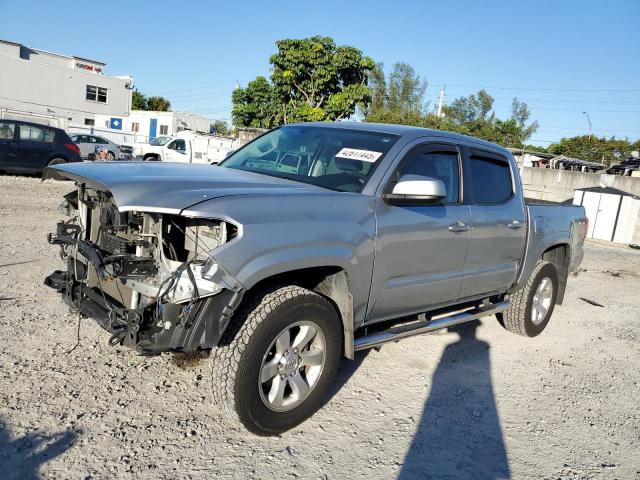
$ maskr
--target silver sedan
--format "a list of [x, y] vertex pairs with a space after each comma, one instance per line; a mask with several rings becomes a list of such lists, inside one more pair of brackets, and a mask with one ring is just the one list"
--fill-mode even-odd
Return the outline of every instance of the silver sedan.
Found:
[[98, 154], [101, 150], [105, 150], [107, 153], [107, 160], [116, 160], [122, 157], [121, 151], [119, 146], [113, 142], [103, 137], [87, 134], [75, 134], [70, 137], [75, 144], [79, 147], [81, 156], [85, 159], [94, 160], [98, 159]]

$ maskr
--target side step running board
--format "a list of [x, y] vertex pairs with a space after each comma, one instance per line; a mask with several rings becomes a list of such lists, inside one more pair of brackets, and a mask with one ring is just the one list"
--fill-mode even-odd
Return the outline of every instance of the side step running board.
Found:
[[465, 311], [453, 314], [428, 321], [421, 321], [406, 325], [397, 326], [384, 331], [361, 337], [355, 339], [354, 344], [355, 351], [365, 350], [382, 344], [399, 340], [403, 338], [426, 333], [478, 319], [487, 316], [502, 312], [508, 308], [511, 302], [507, 300], [498, 303], [485, 305]]

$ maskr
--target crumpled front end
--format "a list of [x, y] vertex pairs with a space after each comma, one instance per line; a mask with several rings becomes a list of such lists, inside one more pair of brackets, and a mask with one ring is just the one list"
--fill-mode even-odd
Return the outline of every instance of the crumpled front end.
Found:
[[164, 351], [190, 351], [210, 348], [216, 345], [245, 289], [215, 259], [215, 250], [241, 236], [241, 226], [229, 221], [193, 218], [175, 215], [138, 211], [120, 212], [110, 192], [80, 184], [77, 190], [66, 195], [62, 207], [70, 218], [57, 224], [56, 232], [49, 234], [49, 243], [59, 245], [67, 266], [66, 271], [56, 271], [45, 280], [45, 284], [57, 290], [69, 305], [83, 314], [95, 318], [101, 326], [111, 333], [110, 344], [124, 344], [143, 354], [154, 354]]

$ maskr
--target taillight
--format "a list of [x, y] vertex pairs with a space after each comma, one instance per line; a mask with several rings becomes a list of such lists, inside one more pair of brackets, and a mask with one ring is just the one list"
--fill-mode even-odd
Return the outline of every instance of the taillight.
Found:
[[76, 144], [72, 143], [68, 143], [63, 145], [65, 146], [65, 147], [77, 154], [80, 154], [80, 150], [78, 146]]

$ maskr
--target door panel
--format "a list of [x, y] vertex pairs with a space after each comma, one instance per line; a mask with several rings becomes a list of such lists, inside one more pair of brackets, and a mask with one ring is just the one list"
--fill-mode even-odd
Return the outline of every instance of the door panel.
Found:
[[469, 239], [469, 231], [453, 232], [448, 228], [458, 222], [469, 225], [470, 217], [469, 206], [463, 205], [443, 206], [388, 206], [380, 199], [377, 209], [378, 226], [377, 247], [372, 288], [372, 302], [369, 317], [371, 321], [412, 313], [434, 306], [455, 301], [459, 295], [465, 258]]
[[18, 162], [22, 170], [38, 172], [42, 170], [47, 165], [53, 149], [55, 133], [51, 130], [38, 126], [22, 124], [18, 125], [19, 135], [17, 143]]
[[465, 150], [464, 169], [465, 198], [470, 205], [471, 225], [470, 240], [462, 282], [461, 299], [499, 291], [505, 291], [514, 281], [523, 254], [526, 231], [525, 209], [520, 197], [515, 194], [516, 190], [515, 174], [507, 158], [493, 153], [474, 149]]
[[157, 119], [150, 119], [149, 139], [149, 141], [150, 141], [156, 138], [157, 128]]
[[616, 221], [617, 220], [621, 202], [623, 197], [621, 195], [613, 194], [607, 194], [603, 193], [601, 196], [597, 211], [597, 215], [593, 224], [592, 238], [597, 239], [611, 241], [613, 237]]
[[446, 197], [439, 204], [405, 205], [390, 205], [381, 199], [376, 201], [377, 232], [375, 264], [369, 306], [368, 321], [372, 322], [423, 311], [436, 306], [453, 302], [458, 298], [469, 237], [470, 210], [468, 205], [460, 205], [460, 156], [456, 145], [437, 143], [417, 144], [408, 152], [391, 172], [385, 188], [389, 193], [402, 175], [411, 175], [440, 180], [445, 185]]

